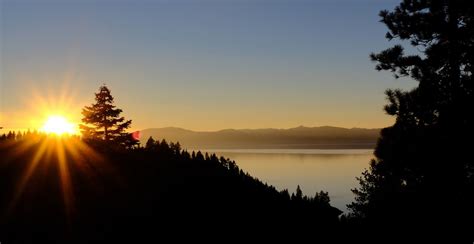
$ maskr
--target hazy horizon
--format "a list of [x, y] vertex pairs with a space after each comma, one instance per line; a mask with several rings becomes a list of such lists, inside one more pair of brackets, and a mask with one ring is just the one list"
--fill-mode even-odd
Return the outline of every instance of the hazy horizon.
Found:
[[188, 130], [198, 132], [216, 132], [226, 130], [263, 130], [268, 129], [285, 130], [298, 128], [302, 127], [307, 128], [311, 128], [330, 127], [334, 127], [346, 129], [382, 129], [380, 128], [371, 128], [351, 127], [345, 127], [328, 125], [314, 126], [300, 125], [296, 125], [298, 126], [286, 127], [282, 128], [272, 127], [251, 128], [226, 128], [214, 130], [194, 130], [186, 128], [174, 126], [154, 127], [145, 128], [140, 130], [155, 129], [159, 129], [172, 128]]
[[[142, 131], [152, 129], [163, 129], [170, 128], [181, 129], [189, 131], [198, 132], [216, 132], [228, 130], [265, 130], [269, 129], [282, 130], [286, 130], [298, 128], [300, 127], [309, 128], [331, 127], [347, 129], [365, 129], [369, 130], [382, 129], [380, 128], [373, 128], [351, 127], [347, 127], [327, 125], [315, 126], [300, 125], [296, 126], [281, 128], [272, 127], [252, 128], [227, 128], [208, 130], [197, 130], [186, 128], [174, 126], [152, 127], [143, 128], [139, 129], [131, 129], [129, 130], [130, 132], [135, 131]], [[8, 128], [2, 128], [3, 132], [7, 132], [9, 131], [16, 132], [18, 131], [25, 132], [29, 130], [32, 131], [39, 129], [37, 128], [10, 128], [6, 127]]]

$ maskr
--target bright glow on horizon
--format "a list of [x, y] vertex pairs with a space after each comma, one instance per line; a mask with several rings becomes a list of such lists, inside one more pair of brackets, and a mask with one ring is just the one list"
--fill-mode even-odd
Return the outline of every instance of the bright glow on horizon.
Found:
[[53, 115], [49, 116], [41, 129], [41, 131], [46, 132], [44, 133], [59, 135], [70, 134], [68, 135], [76, 134], [77, 132], [76, 126], [72, 123], [67, 120], [64, 116], [58, 115]]

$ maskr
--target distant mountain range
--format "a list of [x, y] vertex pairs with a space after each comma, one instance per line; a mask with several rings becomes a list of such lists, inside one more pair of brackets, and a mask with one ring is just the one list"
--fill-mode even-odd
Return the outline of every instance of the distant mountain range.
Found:
[[185, 148], [192, 149], [370, 149], [374, 148], [381, 129], [347, 128], [333, 127], [329, 126], [313, 127], [308, 127], [300, 126], [295, 128], [285, 129], [230, 129], [208, 132], [193, 131], [175, 127], [157, 128], [146, 129], [141, 131], [141, 141], [144, 145], [150, 136], [158, 140], [166, 139], [167, 141], [178, 142]]

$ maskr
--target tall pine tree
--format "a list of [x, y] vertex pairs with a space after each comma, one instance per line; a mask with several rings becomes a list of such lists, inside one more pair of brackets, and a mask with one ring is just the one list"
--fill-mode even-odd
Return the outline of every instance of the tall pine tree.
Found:
[[[359, 180], [361, 186], [353, 191], [356, 195], [356, 201], [349, 205], [353, 216], [362, 218], [374, 223], [389, 223], [422, 224], [435, 226], [460, 225], [464, 220], [472, 226], [474, 187], [474, 164], [470, 150], [472, 150], [474, 101], [473, 85], [474, 39], [474, 10], [470, 1], [428, 0], [405, 0], [391, 12], [385, 10], [380, 12], [381, 21], [390, 29], [386, 36], [389, 40], [398, 39], [403, 45], [396, 45], [377, 54], [371, 54], [372, 61], [377, 62], [376, 69], [392, 71], [396, 77], [410, 77], [419, 83], [412, 91], [390, 90], [386, 92], [389, 103], [385, 108], [386, 113], [397, 118], [393, 126], [383, 129], [375, 151], [375, 158]], [[403, 48], [411, 44], [410, 54], [405, 53]]]
[[90, 106], [85, 106], [82, 111], [83, 118], [82, 119], [83, 124], [80, 125], [83, 137], [90, 139], [108, 141], [106, 142], [112, 141], [120, 143], [126, 142], [130, 135], [124, 131], [129, 128], [131, 124], [131, 120], [125, 120], [125, 118], [120, 116], [122, 109], [117, 108], [114, 104], [114, 99], [110, 91], [107, 86], [104, 85], [99, 88], [99, 92], [95, 94], [95, 103]]

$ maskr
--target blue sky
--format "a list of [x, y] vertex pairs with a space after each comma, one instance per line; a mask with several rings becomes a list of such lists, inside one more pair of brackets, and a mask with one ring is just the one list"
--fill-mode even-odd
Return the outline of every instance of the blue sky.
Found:
[[175, 126], [198, 130], [215, 130], [227, 128], [286, 128], [301, 125], [311, 126], [330, 125], [348, 127], [381, 127], [390, 125], [394, 120], [383, 113], [385, 101], [383, 91], [388, 88], [408, 89], [416, 84], [408, 80], [395, 80], [390, 73], [376, 71], [368, 57], [370, 53], [382, 50], [394, 44], [384, 38], [386, 27], [379, 21], [378, 12], [383, 9], [393, 9], [399, 1], [340, 0], [336, 1], [271, 0], [171, 1], [90, 1], [21, 1], [1, 0], [0, 124], [8, 128], [33, 128], [39, 126], [46, 115], [44, 111], [66, 114], [79, 123], [81, 108], [93, 102], [93, 94], [103, 82], [108, 85], [116, 99], [116, 104], [123, 109], [126, 117], [133, 119], [133, 130], [154, 127]]

